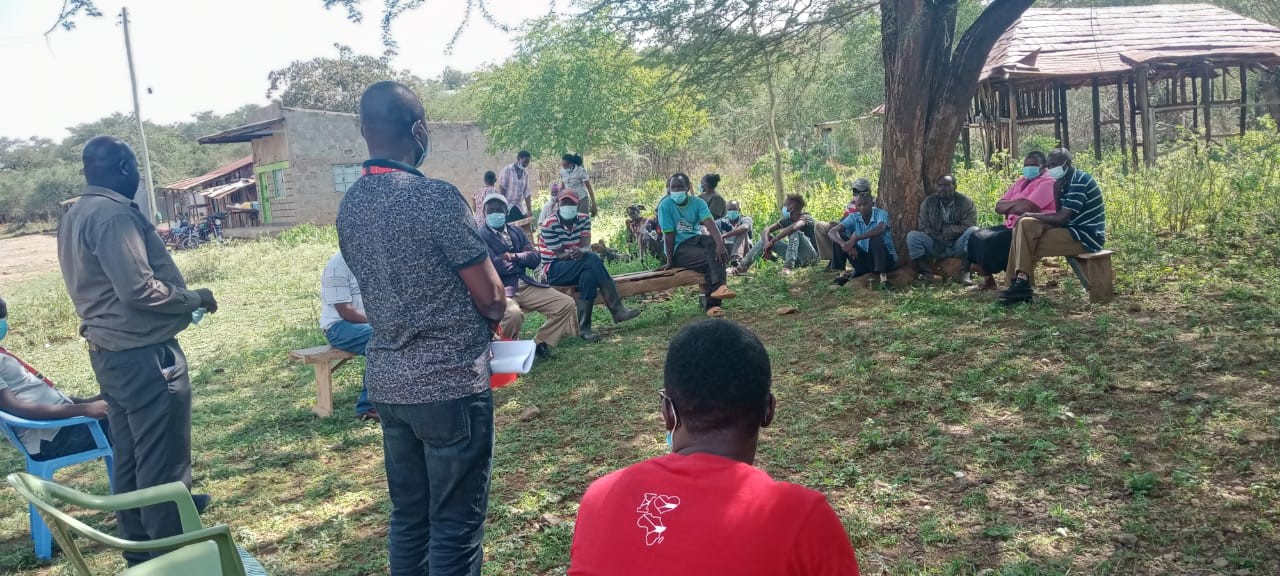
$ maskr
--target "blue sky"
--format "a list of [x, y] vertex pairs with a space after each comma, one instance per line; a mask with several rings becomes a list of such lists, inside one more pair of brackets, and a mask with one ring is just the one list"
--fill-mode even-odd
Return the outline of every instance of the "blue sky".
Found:
[[[334, 42], [347, 44], [360, 53], [381, 54], [380, 0], [365, 0], [365, 23], [349, 23], [343, 10], [325, 11], [321, 0], [97, 0], [102, 18], [79, 18], [75, 31], [58, 30], [44, 37], [62, 5], [62, 0], [0, 0], [0, 61], [4, 61], [6, 89], [0, 91], [0, 136], [62, 138], [66, 127], [118, 112], [131, 112], [128, 71], [118, 14], [122, 6], [128, 6], [144, 119], [165, 123], [186, 119], [194, 112], [209, 110], [224, 113], [248, 103], [266, 103], [267, 73], [296, 60], [335, 55]], [[467, 70], [502, 61], [512, 50], [514, 36], [498, 31], [475, 15], [452, 54], [445, 55], [445, 45], [462, 19], [464, 2], [456, 0], [429, 0], [425, 6], [402, 17], [395, 25], [395, 36], [401, 47], [394, 65], [425, 77], [435, 76], [447, 66]], [[502, 22], [512, 25], [547, 12], [551, 0], [489, 0]]]

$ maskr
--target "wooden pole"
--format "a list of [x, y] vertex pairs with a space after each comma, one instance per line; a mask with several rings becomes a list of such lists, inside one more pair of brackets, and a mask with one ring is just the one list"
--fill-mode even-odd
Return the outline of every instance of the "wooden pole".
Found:
[[1201, 96], [1204, 109], [1204, 135], [1206, 141], [1211, 141], [1212, 137], [1212, 128], [1211, 105], [1213, 99], [1212, 88], [1212, 69], [1207, 66], [1201, 80]]
[[1117, 79], [1116, 86], [1116, 97], [1117, 115], [1119, 130], [1119, 141], [1122, 154], [1127, 151], [1126, 119], [1125, 115], [1126, 109], [1124, 103], [1124, 84], [1122, 79]]
[[1008, 87], [1009, 97], [1009, 154], [1011, 159], [1018, 159], [1018, 129], [1017, 125], [1018, 113], [1018, 97], [1016, 87], [1010, 82]]
[[1240, 130], [1240, 135], [1245, 134], [1247, 127], [1247, 121], [1248, 103], [1247, 96], [1248, 92], [1247, 85], [1247, 67], [1243, 64], [1239, 68], [1240, 90], [1240, 116], [1239, 120]]
[[1093, 143], [1095, 160], [1102, 160], [1101, 141], [1100, 91], [1098, 79], [1095, 77], [1092, 81], [1091, 92]]
[[1060, 83], [1057, 87], [1055, 94], [1058, 102], [1059, 112], [1061, 120], [1062, 130], [1061, 144], [1063, 148], [1071, 149], [1069, 130], [1069, 118], [1067, 102], [1067, 89], [1065, 85]]
[[962, 132], [962, 139], [964, 162], [966, 169], [972, 168], [971, 149], [971, 135], [972, 123], [967, 121]]
[[[1191, 84], [1192, 88], [1192, 104], [1199, 104], [1200, 100], [1200, 95], [1199, 85], [1193, 77]], [[1193, 116], [1193, 131], [1199, 131], [1199, 108], [1192, 108]]]
[[1136, 89], [1136, 96], [1138, 109], [1141, 116], [1142, 128], [1142, 137], [1143, 159], [1145, 165], [1149, 167], [1155, 165], [1156, 157], [1154, 126], [1154, 119], [1150, 109], [1148, 66], [1139, 66], [1135, 71], [1134, 81]]
[[148, 147], [140, 108], [134, 63], [131, 46], [127, 8], [122, 7], [121, 13], [128, 66], [132, 91], [134, 113], [137, 121], [144, 172], [145, 198], [134, 198], [141, 212], [146, 216], [148, 221], [154, 223], [155, 219], [156, 203]]

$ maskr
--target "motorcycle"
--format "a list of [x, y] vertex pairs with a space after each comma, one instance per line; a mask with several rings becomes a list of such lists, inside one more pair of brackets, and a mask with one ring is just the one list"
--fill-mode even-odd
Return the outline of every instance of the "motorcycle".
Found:
[[216, 240], [220, 242], [224, 239], [222, 226], [227, 214], [224, 212], [219, 212], [208, 215], [198, 228], [198, 235], [201, 243], [207, 242], [211, 240]]

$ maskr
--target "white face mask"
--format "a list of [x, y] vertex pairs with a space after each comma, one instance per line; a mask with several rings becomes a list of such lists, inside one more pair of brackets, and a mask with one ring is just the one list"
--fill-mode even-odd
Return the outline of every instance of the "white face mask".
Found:
[[576, 205], [563, 205], [558, 208], [559, 215], [562, 219], [569, 220], [575, 219], [578, 213], [578, 209]]
[[1065, 174], [1066, 169], [1062, 166], [1058, 166], [1053, 168], [1052, 168], [1047, 171], [1048, 176], [1055, 180], [1061, 179]]

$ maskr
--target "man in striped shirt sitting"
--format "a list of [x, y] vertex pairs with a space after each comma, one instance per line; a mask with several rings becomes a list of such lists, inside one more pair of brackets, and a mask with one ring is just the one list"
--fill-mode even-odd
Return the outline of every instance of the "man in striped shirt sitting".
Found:
[[1105, 208], [1101, 189], [1091, 175], [1073, 167], [1071, 152], [1063, 147], [1050, 152], [1045, 165], [1047, 174], [1055, 180], [1055, 194], [1059, 197], [1058, 210], [1052, 213], [1025, 213], [1017, 223], [1013, 233], [1013, 242], [1009, 254], [1008, 269], [1011, 281], [1008, 288], [1000, 292], [1000, 303], [1007, 305], [1029, 302], [1033, 299], [1034, 267], [1039, 258], [1051, 256], [1071, 256], [1101, 251], [1105, 240]]
[[579, 292], [576, 304], [579, 335], [585, 341], [596, 341], [600, 337], [592, 332], [592, 313], [597, 291], [602, 295], [615, 324], [635, 318], [641, 312], [626, 307], [612, 278], [599, 257], [591, 251], [591, 218], [589, 214], [578, 212], [579, 196], [573, 189], [564, 188], [556, 200], [556, 209], [540, 224], [539, 247], [546, 282], [553, 286], [575, 286]]

